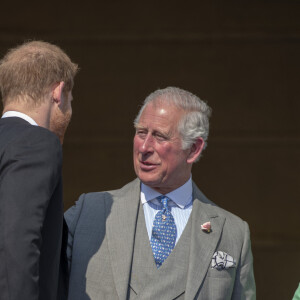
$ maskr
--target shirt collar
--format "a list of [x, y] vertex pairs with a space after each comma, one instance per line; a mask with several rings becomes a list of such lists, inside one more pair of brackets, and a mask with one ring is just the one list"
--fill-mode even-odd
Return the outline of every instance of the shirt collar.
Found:
[[14, 111], [9, 111], [5, 112], [2, 116], [2, 118], [11, 117], [18, 117], [23, 119], [30, 123], [32, 125], [38, 126], [38, 125], [32, 118], [25, 114], [20, 112]]
[[[188, 181], [184, 184], [178, 188], [166, 194], [167, 197], [177, 204], [180, 208], [184, 208], [186, 206], [191, 202], [192, 196], [192, 181], [191, 176]], [[141, 184], [141, 198], [142, 204], [155, 199], [159, 196], [161, 195], [161, 194], [150, 187], [142, 183]]]

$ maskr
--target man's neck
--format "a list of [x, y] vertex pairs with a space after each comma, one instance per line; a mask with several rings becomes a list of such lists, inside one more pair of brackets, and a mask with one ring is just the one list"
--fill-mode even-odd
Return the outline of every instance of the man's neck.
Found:
[[3, 114], [6, 112], [10, 111], [14, 111], [25, 114], [35, 121], [39, 126], [49, 129], [50, 125], [50, 116], [48, 107], [46, 102], [44, 102], [38, 106], [29, 106], [29, 109], [26, 102], [24, 105], [24, 102], [19, 101], [17, 102], [12, 102], [8, 104], [4, 107]]

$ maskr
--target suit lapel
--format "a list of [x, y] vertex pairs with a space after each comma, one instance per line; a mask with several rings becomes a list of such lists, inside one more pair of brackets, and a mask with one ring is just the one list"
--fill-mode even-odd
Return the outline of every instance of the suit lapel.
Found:
[[[225, 218], [217, 215], [214, 211], [213, 206], [199, 190], [194, 184], [193, 189], [194, 199], [192, 213], [192, 233], [188, 274], [187, 279], [185, 299], [190, 300], [194, 299], [206, 275], [207, 271], [210, 266], [212, 257], [217, 247], [218, 242], [220, 238], [225, 220]], [[210, 221], [212, 230], [209, 234], [201, 230], [201, 224], [209, 221]]]
[[115, 284], [119, 299], [126, 299], [131, 268], [132, 258], [137, 217], [140, 195], [140, 181], [136, 179], [136, 180], [122, 188], [117, 195], [113, 195], [113, 201], [109, 215], [107, 217], [107, 234], [108, 244], [112, 268]]

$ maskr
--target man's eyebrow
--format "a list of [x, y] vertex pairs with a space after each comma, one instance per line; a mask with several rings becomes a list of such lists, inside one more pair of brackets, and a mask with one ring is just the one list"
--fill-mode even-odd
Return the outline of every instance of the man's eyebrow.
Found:
[[171, 132], [169, 131], [155, 130], [154, 129], [153, 134], [159, 134], [164, 136], [168, 138], [171, 136]]
[[[152, 133], [154, 135], [159, 134], [164, 136], [168, 138], [171, 136], [171, 132], [169, 131], [164, 131], [157, 129], [153, 130]], [[136, 130], [148, 130], [148, 128], [142, 125], [138, 124], [136, 124], [135, 127]]]
[[134, 125], [135, 129], [148, 129], [146, 127], [139, 124], [136, 124]]

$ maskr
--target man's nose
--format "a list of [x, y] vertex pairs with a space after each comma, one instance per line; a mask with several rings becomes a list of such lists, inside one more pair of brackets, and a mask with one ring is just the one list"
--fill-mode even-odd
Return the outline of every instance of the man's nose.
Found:
[[141, 146], [141, 152], [144, 153], [150, 152], [153, 151], [153, 138], [150, 133], [148, 133], [143, 142]]

